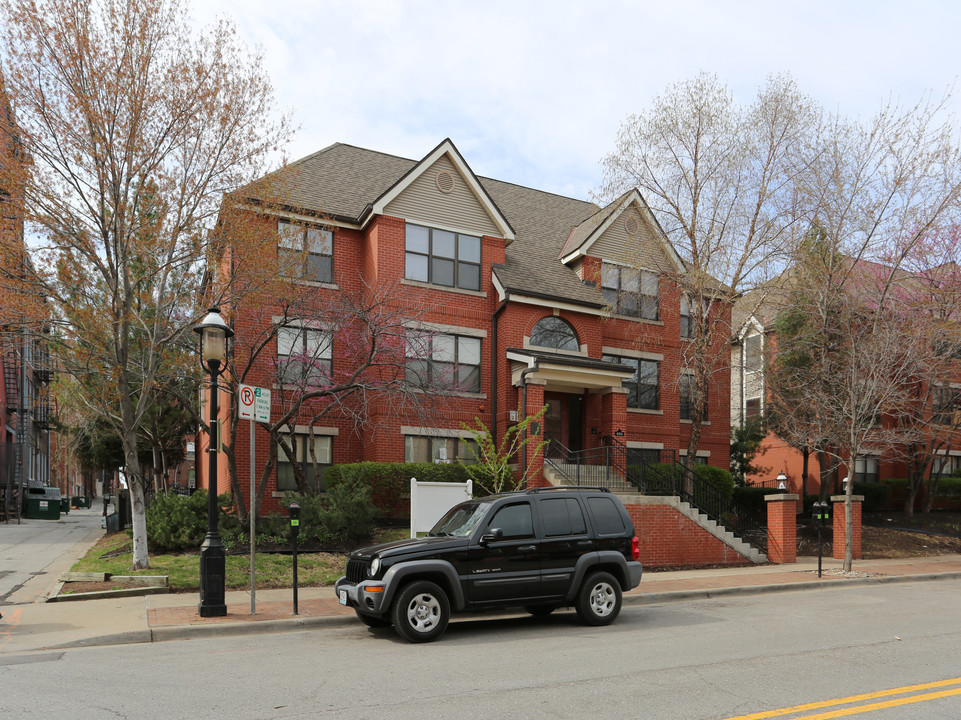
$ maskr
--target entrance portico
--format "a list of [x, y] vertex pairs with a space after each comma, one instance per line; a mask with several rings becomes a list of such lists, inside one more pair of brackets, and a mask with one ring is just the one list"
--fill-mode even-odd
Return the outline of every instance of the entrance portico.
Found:
[[[547, 452], [573, 451], [601, 447], [604, 437], [614, 435], [617, 430], [625, 430], [627, 421], [627, 391], [621, 384], [633, 376], [634, 371], [631, 367], [575, 354], [563, 354], [527, 349], [508, 349], [506, 355], [511, 367], [512, 384], [519, 392], [518, 405], [523, 416], [534, 416], [547, 404], [541, 432], [554, 448], [548, 447]], [[543, 457], [529, 458], [531, 484], [536, 486], [545, 484], [542, 473]]]

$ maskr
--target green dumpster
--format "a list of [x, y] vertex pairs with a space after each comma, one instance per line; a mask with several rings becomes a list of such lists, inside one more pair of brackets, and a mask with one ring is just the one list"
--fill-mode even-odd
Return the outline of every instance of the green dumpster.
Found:
[[25, 495], [26, 512], [25, 516], [29, 519], [41, 519], [60, 520], [62, 501], [59, 488], [42, 487], [44, 488], [27, 488]]
[[86, 498], [82, 496], [73, 496], [71, 499], [72, 506], [78, 508], [85, 508], [90, 506]]

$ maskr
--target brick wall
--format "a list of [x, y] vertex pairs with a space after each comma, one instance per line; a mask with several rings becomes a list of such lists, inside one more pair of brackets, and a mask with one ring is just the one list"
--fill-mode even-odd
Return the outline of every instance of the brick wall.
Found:
[[635, 532], [639, 539], [642, 563], [647, 567], [694, 567], [708, 565], [736, 565], [749, 564], [748, 560], [670, 505], [665, 498], [646, 498], [635, 496], [621, 496], [635, 526]]

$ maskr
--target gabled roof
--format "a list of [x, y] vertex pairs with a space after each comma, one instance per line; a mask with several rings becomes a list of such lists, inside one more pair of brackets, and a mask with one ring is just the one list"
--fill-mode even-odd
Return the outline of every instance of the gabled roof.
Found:
[[635, 188], [626, 192], [621, 196], [586, 220], [573, 230], [559, 256], [562, 261], [566, 264], [589, 253], [591, 248], [629, 207], [634, 207], [655, 227], [655, 233], [666, 255], [680, 274], [686, 271], [686, 265], [666, 236], [640, 192]]
[[[608, 304], [597, 287], [581, 281], [575, 270], [559, 261], [559, 254], [575, 229], [590, 222], [598, 227], [621, 207], [616, 201], [607, 213], [593, 203], [475, 175], [450, 140], [445, 140], [420, 161], [416, 161], [345, 144], [334, 144], [291, 164], [261, 181], [252, 184], [237, 193], [238, 200], [256, 203], [264, 202], [259, 184], [271, 178], [283, 185], [283, 210], [331, 220], [360, 227], [396, 197], [440, 157], [446, 155], [462, 175], [497, 226], [503, 228], [506, 242], [505, 263], [493, 267], [496, 285], [505, 293], [566, 302], [595, 309], [605, 308]], [[619, 201], [630, 201], [636, 196], [628, 192]]]
[[388, 204], [395, 199], [438, 160], [446, 155], [466, 182], [474, 195], [499, 230], [500, 236], [509, 242], [513, 241], [515, 236], [514, 230], [478, 179], [451, 140], [447, 138], [419, 162], [412, 167], [378, 198], [372, 203], [371, 214], [384, 214]]

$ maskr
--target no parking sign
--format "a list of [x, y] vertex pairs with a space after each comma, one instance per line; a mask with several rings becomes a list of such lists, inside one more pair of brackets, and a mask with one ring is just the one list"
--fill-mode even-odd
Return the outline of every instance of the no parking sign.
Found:
[[239, 394], [239, 418], [252, 420], [265, 423], [269, 422], [270, 416], [271, 393], [269, 389], [262, 388], [246, 385], [240, 385]]

